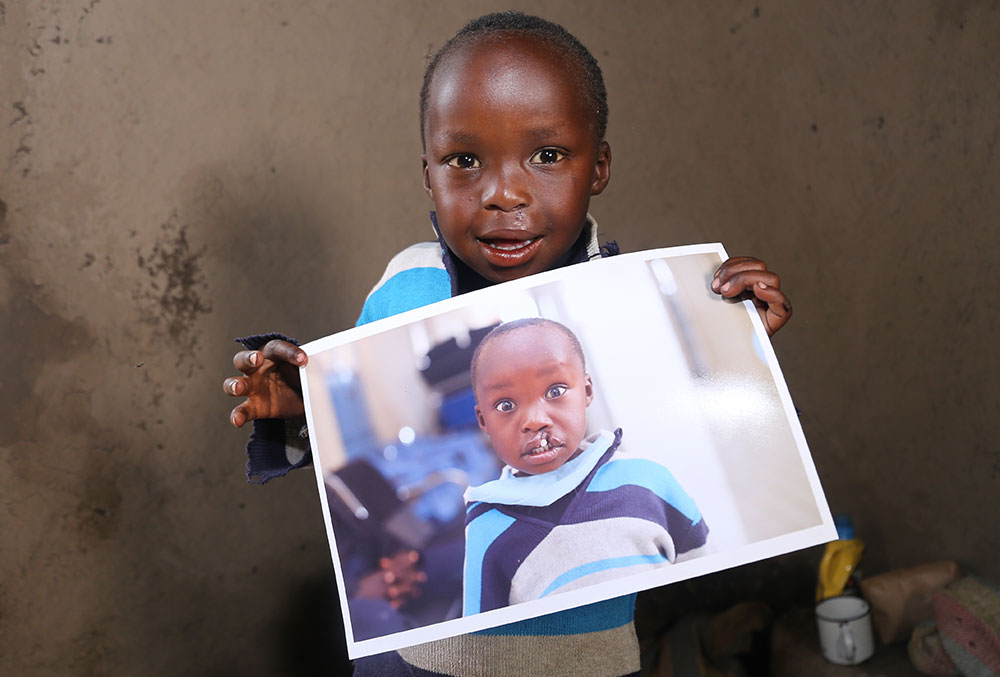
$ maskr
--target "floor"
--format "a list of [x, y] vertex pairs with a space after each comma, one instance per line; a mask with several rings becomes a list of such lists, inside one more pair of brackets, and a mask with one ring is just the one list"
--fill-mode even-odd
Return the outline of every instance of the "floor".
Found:
[[772, 673], [774, 677], [909, 677], [920, 674], [909, 661], [905, 644], [882, 645], [878, 642], [874, 656], [862, 664], [854, 666], [842, 666], [833, 664], [824, 659], [820, 652], [817, 628], [811, 609], [794, 609], [776, 620], [772, 634]]

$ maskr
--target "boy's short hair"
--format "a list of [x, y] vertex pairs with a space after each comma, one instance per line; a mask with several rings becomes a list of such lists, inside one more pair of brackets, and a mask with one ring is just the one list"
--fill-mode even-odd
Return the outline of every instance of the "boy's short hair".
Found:
[[516, 11], [505, 11], [482, 16], [469, 22], [438, 50], [426, 68], [420, 95], [420, 128], [422, 147], [425, 147], [425, 126], [430, 88], [434, 73], [443, 58], [465, 46], [473, 44], [486, 37], [504, 32], [513, 32], [536, 37], [559, 49], [579, 66], [584, 76], [582, 83], [588, 102], [588, 108], [594, 115], [596, 142], [603, 141], [606, 132], [608, 116], [607, 95], [602, 73], [595, 58], [579, 40], [560, 25], [541, 18]]
[[539, 317], [531, 317], [514, 320], [500, 324], [492, 330], [483, 338], [474, 351], [471, 359], [470, 370], [471, 383], [474, 391], [476, 384], [479, 359], [484, 348], [487, 344], [500, 337], [526, 327], [544, 327], [556, 329], [562, 333], [570, 343], [571, 349], [579, 359], [582, 369], [586, 371], [586, 364], [582, 346], [575, 334], [568, 327], [556, 321]]

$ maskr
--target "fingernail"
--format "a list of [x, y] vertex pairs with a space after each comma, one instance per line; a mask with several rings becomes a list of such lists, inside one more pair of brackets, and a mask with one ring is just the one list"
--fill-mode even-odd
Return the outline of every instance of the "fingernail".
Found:
[[720, 291], [725, 292], [729, 290], [732, 284], [728, 282], [722, 286]]
[[757, 286], [761, 289], [766, 289], [767, 287], [767, 285], [761, 281], [760, 280], [757, 284]]
[[296, 362], [300, 364], [304, 362], [305, 358], [305, 354], [301, 352], [300, 352], [298, 353], [297, 353], [295, 358]]
[[717, 277], [712, 281], [711, 286], [711, 288], [716, 291], [718, 290], [720, 283], [718, 278]]
[[237, 382], [238, 381], [234, 380], [230, 382], [229, 388], [230, 392], [234, 395], [237, 395]]
[[231, 422], [234, 427], [239, 427], [237, 423], [237, 416], [234, 412], [230, 417]]
[[258, 357], [258, 353], [255, 351], [250, 353], [248, 360], [252, 366], [256, 366], [257, 365]]

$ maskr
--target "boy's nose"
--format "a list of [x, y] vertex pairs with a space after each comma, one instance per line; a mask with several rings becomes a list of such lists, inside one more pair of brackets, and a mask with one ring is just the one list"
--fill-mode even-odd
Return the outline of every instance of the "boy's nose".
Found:
[[523, 168], [514, 166], [500, 166], [488, 176], [483, 195], [483, 205], [485, 209], [507, 212], [513, 211], [527, 207], [530, 202]]
[[552, 422], [546, 407], [541, 403], [524, 411], [524, 417], [522, 420], [522, 431], [532, 433], [537, 432], [551, 426]]

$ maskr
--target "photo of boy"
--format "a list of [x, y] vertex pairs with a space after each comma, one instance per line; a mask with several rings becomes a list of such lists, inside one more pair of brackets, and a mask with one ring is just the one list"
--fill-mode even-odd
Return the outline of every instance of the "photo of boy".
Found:
[[[435, 642], [530, 627], [569, 615], [582, 619], [623, 597], [806, 547], [828, 538], [832, 524], [791, 402], [752, 304], [722, 304], [710, 289], [714, 271], [729, 255], [717, 243], [624, 254], [489, 288], [309, 342], [301, 348], [310, 358], [301, 374], [310, 442], [348, 636], [360, 656]], [[614, 317], [593, 310], [614, 307]]]
[[645, 458], [614, 458], [622, 441], [622, 429], [587, 436], [586, 410], [595, 396], [579, 339], [563, 324], [543, 318], [529, 318], [501, 324], [485, 337], [473, 355], [471, 370], [478, 422], [504, 466], [499, 479], [466, 489], [466, 546], [464, 584], [464, 612], [466, 616], [645, 571], [672, 563], [682, 554], [691, 554], [706, 543], [708, 528], [697, 506], [665, 467]]

